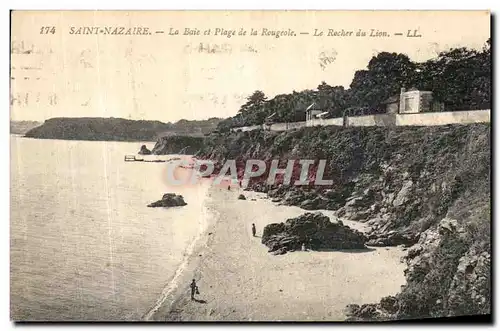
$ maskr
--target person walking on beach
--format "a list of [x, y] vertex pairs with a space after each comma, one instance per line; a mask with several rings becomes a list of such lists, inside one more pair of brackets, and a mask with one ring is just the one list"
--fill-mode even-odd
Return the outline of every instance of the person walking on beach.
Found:
[[254, 223], [252, 223], [252, 232], [254, 238], [256, 235], [256, 228]]
[[197, 285], [195, 279], [192, 279], [192, 281], [190, 285], [191, 291], [191, 300], [192, 300], [196, 299], [194, 298], [195, 294], [199, 294], [198, 286]]

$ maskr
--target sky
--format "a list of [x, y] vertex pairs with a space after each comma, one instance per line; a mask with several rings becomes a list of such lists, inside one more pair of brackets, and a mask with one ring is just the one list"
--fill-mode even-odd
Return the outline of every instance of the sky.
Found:
[[[173, 122], [182, 119], [201, 119], [233, 116], [253, 91], [261, 90], [269, 97], [279, 94], [316, 88], [321, 82], [348, 87], [356, 70], [365, 69], [371, 57], [382, 51], [405, 53], [414, 61], [424, 61], [451, 47], [481, 48], [490, 36], [490, 13], [485, 11], [310, 11], [306, 12], [298, 11], [134, 11], [77, 11], [15, 11], [12, 15], [11, 42], [11, 120], [43, 120], [54, 117], [115, 117]], [[140, 27], [143, 35], [77, 34], [84, 27], [118, 32]], [[274, 36], [273, 31], [295, 32], [295, 36]], [[371, 30], [385, 32], [386, 36], [369, 37]], [[408, 31], [415, 32], [422, 37], [407, 37]], [[367, 36], [355, 36], [359, 30], [367, 32]], [[328, 36], [329, 28], [336, 33]], [[238, 35], [242, 28], [246, 35]], [[253, 28], [258, 35], [250, 35]]]

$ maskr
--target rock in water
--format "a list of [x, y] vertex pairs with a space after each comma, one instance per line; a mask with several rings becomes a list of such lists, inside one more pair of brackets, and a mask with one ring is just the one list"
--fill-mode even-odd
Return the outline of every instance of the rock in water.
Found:
[[152, 153], [151, 151], [147, 149], [146, 145], [142, 145], [139, 152], [138, 153], [138, 154], [143, 155], [151, 155]]
[[340, 222], [332, 223], [329, 218], [321, 213], [306, 213], [298, 217], [289, 219], [284, 223], [273, 223], [266, 226], [263, 231], [262, 243], [269, 247], [269, 252], [282, 251], [291, 251], [300, 250], [304, 243], [308, 249], [316, 250], [325, 249], [360, 249], [365, 248], [365, 243], [367, 239], [363, 233], [344, 225]]
[[173, 193], [167, 193], [163, 195], [162, 199], [148, 205], [148, 207], [167, 207], [184, 206], [188, 204], [184, 201], [184, 200], [182, 195], [177, 195]]
[[246, 200], [246, 197], [242, 194], [241, 193], [238, 197], [238, 200]]

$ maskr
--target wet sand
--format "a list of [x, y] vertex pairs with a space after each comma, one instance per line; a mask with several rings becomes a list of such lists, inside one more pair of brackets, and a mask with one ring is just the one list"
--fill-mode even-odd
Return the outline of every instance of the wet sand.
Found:
[[[372, 248], [354, 251], [293, 252], [278, 256], [270, 255], [266, 246], [262, 244], [260, 236], [265, 225], [286, 220], [307, 212], [297, 207], [279, 206], [267, 199], [261, 194], [234, 189], [230, 191], [217, 187], [210, 187], [207, 207], [215, 216], [204, 235], [206, 239], [202, 240], [190, 258], [175, 288], [159, 307], [150, 313], [147, 319], [161, 321], [337, 321], [345, 319], [344, 309], [347, 304], [355, 303], [360, 304], [377, 302], [384, 296], [396, 294], [405, 282], [403, 272], [405, 265], [399, 261], [404, 254], [400, 248]], [[190, 301], [189, 284], [192, 278], [196, 278], [200, 291], [196, 301]], [[363, 223], [343, 221], [347, 225], [363, 230]], [[252, 237], [251, 226], [253, 222], [257, 227], [257, 237]], [[246, 195], [247, 200], [237, 200], [239, 193]]]

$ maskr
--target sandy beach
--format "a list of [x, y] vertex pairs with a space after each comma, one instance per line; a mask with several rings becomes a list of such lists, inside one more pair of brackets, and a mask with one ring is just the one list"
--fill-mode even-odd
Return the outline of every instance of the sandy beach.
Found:
[[[205, 233], [175, 279], [175, 287], [171, 286], [168, 294], [145, 316], [145, 320], [160, 321], [337, 321], [345, 319], [344, 310], [347, 304], [355, 303], [360, 304], [377, 302], [384, 296], [396, 294], [405, 282], [403, 272], [405, 265], [399, 261], [405, 253], [399, 248], [371, 248], [360, 251], [293, 252], [278, 256], [268, 253], [268, 248], [262, 244], [260, 236], [265, 225], [283, 221], [307, 212], [297, 207], [281, 206], [273, 203], [262, 194], [251, 192], [244, 192], [238, 188], [229, 190], [214, 186], [209, 189], [207, 207], [214, 216]], [[196, 301], [190, 301], [189, 284], [192, 278], [196, 279], [200, 292]], [[345, 224], [363, 231], [363, 224], [344, 220]], [[252, 222], [257, 226], [257, 237], [253, 237], [251, 231]], [[246, 195], [247, 200], [237, 200], [239, 193]]]

